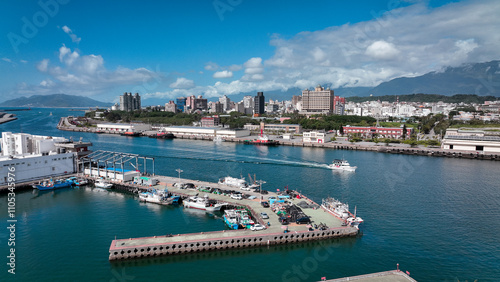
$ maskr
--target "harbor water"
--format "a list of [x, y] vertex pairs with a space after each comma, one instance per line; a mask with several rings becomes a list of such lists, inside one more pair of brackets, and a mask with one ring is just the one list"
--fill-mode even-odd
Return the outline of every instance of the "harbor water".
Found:
[[[34, 109], [17, 113], [19, 120], [0, 125], [1, 131], [23, 132], [32, 134], [71, 137], [93, 142], [92, 150], [109, 150], [155, 157], [155, 174], [178, 177], [177, 169], [182, 169], [181, 178], [215, 182], [224, 176], [247, 177], [249, 173], [267, 182], [262, 187], [267, 190], [288, 189], [298, 190], [319, 203], [323, 197], [331, 196], [350, 204], [365, 221], [361, 226], [362, 235], [358, 237], [230, 251], [221, 251], [113, 262], [108, 262], [108, 250], [112, 239], [220, 230], [225, 229], [220, 215], [188, 210], [178, 207], [141, 203], [132, 195], [87, 187], [64, 189], [46, 192], [28, 191], [16, 193], [16, 275], [7, 274], [8, 250], [7, 195], [0, 195], [0, 254], [3, 258], [0, 281], [145, 281], [150, 280], [193, 281], [319, 281], [321, 277], [336, 278], [395, 269], [397, 263], [417, 281], [500, 281], [500, 191], [499, 162], [475, 160], [390, 154], [371, 152], [281, 146], [265, 147], [224, 142], [218, 145], [208, 141], [184, 140], [163, 140], [147, 138], [59, 131], [55, 128], [61, 116], [84, 114], [67, 109]], [[334, 159], [343, 157], [358, 168], [355, 173], [340, 173], [325, 168]]]

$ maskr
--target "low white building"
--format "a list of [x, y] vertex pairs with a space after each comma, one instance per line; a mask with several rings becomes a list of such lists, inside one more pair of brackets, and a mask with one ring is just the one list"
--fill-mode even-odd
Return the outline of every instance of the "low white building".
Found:
[[[67, 139], [60, 137], [41, 136], [21, 133], [2, 132], [1, 144], [2, 148], [2, 153], [0, 157], [0, 185], [6, 185], [10, 182], [20, 183], [45, 178], [73, 173], [77, 171], [76, 162], [76, 152], [67, 152], [65, 148], [58, 147], [57, 144], [62, 143], [71, 143]], [[9, 182], [9, 172], [14, 175]]]
[[442, 141], [442, 149], [450, 150], [465, 151], [469, 151], [489, 153], [500, 153], [500, 132], [492, 130], [462, 129], [458, 129], [447, 129], [445, 137]]
[[250, 135], [250, 131], [246, 129], [230, 129], [212, 128], [202, 127], [180, 126], [173, 126], [167, 127], [162, 128], [162, 131], [168, 132], [173, 134], [177, 136], [181, 136], [204, 137], [215, 137], [215, 135], [223, 137], [234, 138], [238, 138], [248, 136]]
[[304, 132], [303, 135], [303, 142], [306, 143], [324, 143], [329, 142], [334, 135], [333, 133], [327, 133], [323, 131], [311, 131], [309, 132]]
[[124, 169], [123, 171], [119, 168], [102, 168], [92, 167], [92, 169], [91, 169], [87, 167], [84, 170], [84, 174], [87, 175], [94, 177], [102, 177], [106, 179], [112, 179], [119, 180], [123, 182], [132, 181], [134, 180], [134, 177], [138, 177], [142, 174], [139, 171], [129, 170]]
[[116, 123], [105, 123], [101, 124], [96, 124], [99, 131], [123, 132], [133, 132], [133, 133], [146, 131], [151, 130], [151, 125], [149, 124], [135, 123], [128, 124]]

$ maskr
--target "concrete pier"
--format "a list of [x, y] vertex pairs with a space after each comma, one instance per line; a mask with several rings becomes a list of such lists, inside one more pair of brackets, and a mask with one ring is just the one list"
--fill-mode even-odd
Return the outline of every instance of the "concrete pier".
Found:
[[365, 282], [408, 282], [408, 281], [412, 282], [416, 282], [416, 280], [412, 278], [407, 274], [399, 270], [392, 270], [394, 271], [389, 271], [374, 273], [363, 275], [347, 277], [337, 279], [325, 280], [321, 281], [336, 282], [350, 281]]
[[[256, 197], [255, 199], [232, 200], [229, 195], [217, 194], [209, 194], [209, 198], [235, 206], [246, 207], [251, 213], [256, 222], [265, 225], [267, 229], [259, 231], [252, 231], [248, 229], [236, 230], [225, 230], [213, 232], [204, 232], [189, 234], [180, 234], [169, 236], [162, 234], [151, 237], [117, 239], [112, 241], [109, 251], [109, 260], [116, 260], [197, 252], [226, 249], [230, 249], [282, 244], [351, 236], [356, 236], [359, 231], [356, 227], [342, 226], [343, 221], [337, 218], [322, 208], [313, 201], [302, 195], [300, 199], [292, 198], [286, 200], [295, 204], [304, 201], [311, 205], [315, 204], [316, 208], [302, 208], [303, 212], [310, 217], [314, 224], [324, 223], [329, 227], [324, 230], [315, 229], [311, 232], [307, 226], [294, 223], [287, 225], [281, 225], [278, 216], [269, 208], [264, 208], [260, 203], [261, 195], [266, 202], [269, 196], [277, 197], [277, 193], [271, 192], [265, 196], [254, 192], [246, 191], [220, 184], [193, 180], [180, 179], [184, 183], [192, 183], [199, 187], [205, 186], [237, 191]], [[171, 185], [176, 182], [180, 182], [178, 178], [159, 176], [155, 176], [160, 180], [160, 184], [152, 187], [161, 189], [167, 186], [170, 192], [177, 195], [189, 196], [198, 194], [203, 196], [203, 192], [193, 189], [180, 189]], [[270, 218], [265, 220], [260, 217], [260, 212], [266, 212]], [[288, 232], [284, 233], [284, 228], [288, 228]], [[139, 189], [139, 187], [134, 187], [130, 189]]]

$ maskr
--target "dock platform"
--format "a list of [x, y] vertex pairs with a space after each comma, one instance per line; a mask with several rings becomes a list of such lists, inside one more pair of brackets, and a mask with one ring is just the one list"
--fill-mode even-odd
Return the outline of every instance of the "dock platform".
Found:
[[[286, 199], [296, 205], [301, 201], [305, 201], [315, 208], [302, 208], [303, 212], [311, 218], [313, 224], [325, 224], [329, 227], [323, 230], [317, 229], [309, 232], [309, 226], [292, 223], [288, 225], [281, 225], [278, 215], [269, 208], [264, 208], [260, 203], [262, 197], [266, 202], [269, 196], [277, 197], [276, 193], [270, 191], [265, 195], [250, 191], [243, 191], [237, 188], [222, 184], [193, 180], [181, 179], [182, 183], [192, 183], [198, 187], [202, 186], [220, 188], [226, 190], [238, 191], [256, 197], [252, 199], [233, 200], [227, 195], [210, 193], [209, 198], [237, 206], [245, 207], [252, 213], [252, 217], [259, 223], [265, 225], [267, 229], [259, 231], [252, 231], [248, 229], [234, 230], [224, 230], [212, 232], [204, 232], [188, 234], [167, 235], [161, 234], [151, 237], [116, 239], [112, 241], [109, 251], [109, 260], [117, 260], [197, 252], [206, 251], [283, 244], [340, 237], [355, 236], [360, 232], [357, 228], [349, 226], [342, 226], [343, 221], [326, 211], [313, 201], [301, 194], [300, 199], [294, 198]], [[173, 186], [174, 183], [179, 182], [179, 178], [160, 176], [155, 176], [161, 182], [151, 188], [162, 189], [166, 186], [171, 193], [184, 196], [197, 195], [205, 193], [195, 189], [183, 189]], [[265, 220], [260, 217], [260, 212], [266, 212], [270, 218]], [[285, 227], [289, 232], [284, 232]]]
[[365, 282], [408, 282], [408, 281], [412, 282], [416, 282], [416, 280], [412, 278], [407, 274], [401, 271], [397, 270], [392, 270], [394, 271], [389, 271], [374, 273], [363, 275], [348, 277], [341, 278], [328, 280], [323, 280], [321, 281], [336, 282], [350, 281]]

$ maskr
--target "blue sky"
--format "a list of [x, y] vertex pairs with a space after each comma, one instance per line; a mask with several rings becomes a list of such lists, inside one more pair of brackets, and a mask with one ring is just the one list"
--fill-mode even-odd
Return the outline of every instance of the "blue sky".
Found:
[[319, 84], [331, 83], [335, 87], [372, 86], [399, 76], [413, 76], [469, 62], [478, 62], [499, 59], [498, 47], [500, 24], [500, 1], [268, 1], [252, 0], [180, 1], [94, 1], [42, 0], [38, 1], [0, 1], [1, 38], [0, 51], [0, 101], [23, 96], [63, 93], [86, 96], [103, 101], [117, 101], [117, 96], [124, 92], [139, 92], [145, 100], [153, 98], [168, 100], [178, 96], [202, 94], [211, 97], [257, 91], [284, 90], [294, 87], [307, 88]]

